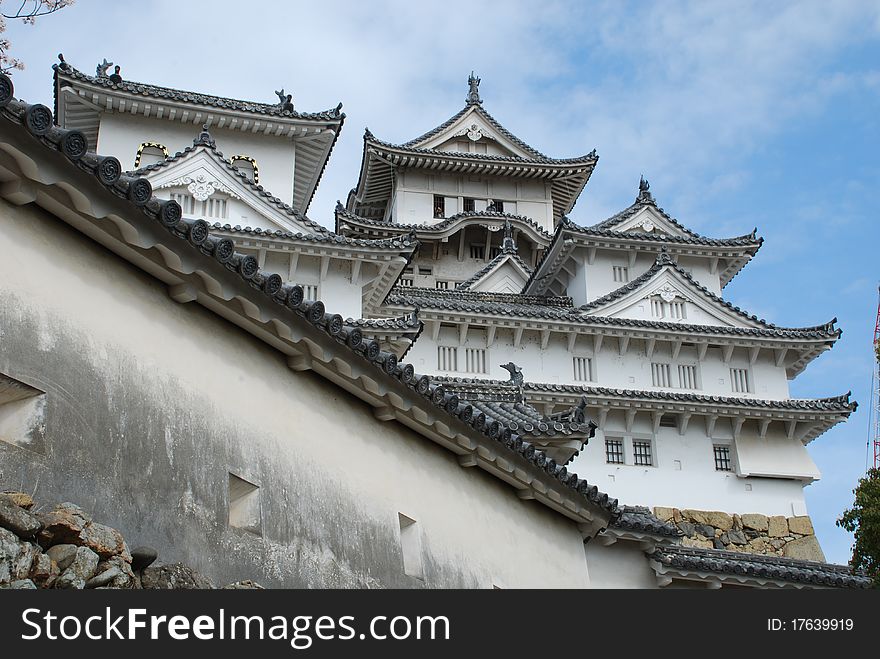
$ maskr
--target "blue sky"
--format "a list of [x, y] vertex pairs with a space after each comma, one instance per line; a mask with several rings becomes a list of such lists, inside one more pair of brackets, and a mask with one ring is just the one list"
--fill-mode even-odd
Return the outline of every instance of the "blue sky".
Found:
[[516, 134], [552, 157], [570, 157], [598, 149], [600, 164], [571, 216], [576, 223], [592, 224], [631, 204], [640, 174], [645, 174], [660, 205], [690, 228], [713, 237], [740, 235], [757, 226], [766, 242], [752, 263], [724, 290], [726, 299], [783, 327], [813, 325], [838, 317], [844, 337], [790, 385], [794, 397], [819, 397], [852, 391], [862, 406], [849, 420], [816, 440], [809, 448], [824, 478], [806, 489], [809, 510], [829, 561], [847, 562], [851, 538], [833, 525], [865, 468], [873, 325], [880, 272], [875, 254], [880, 238], [877, 203], [880, 180], [880, 4], [873, 2], [522, 2], [511, 0], [488, 2], [334, 2], [330, 7], [314, 2], [143, 1], [138, 3], [82, 0], [33, 26], [10, 25], [11, 53], [26, 62], [27, 70], [14, 73], [17, 96], [52, 106], [51, 65], [60, 51], [75, 66], [89, 73], [103, 57], [120, 64], [127, 79], [252, 100], [275, 102], [274, 89], [291, 90], [297, 109], [314, 112], [343, 102], [347, 121], [309, 215], [330, 227], [333, 206], [356, 182], [365, 125], [382, 139], [405, 142], [441, 122], [462, 108], [471, 69], [481, 77], [485, 108]]

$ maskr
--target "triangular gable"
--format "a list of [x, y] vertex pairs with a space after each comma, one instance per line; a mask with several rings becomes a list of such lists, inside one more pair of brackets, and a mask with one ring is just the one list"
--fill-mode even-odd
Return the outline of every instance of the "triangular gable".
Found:
[[591, 315], [615, 318], [725, 327], [766, 328], [772, 326], [731, 305], [695, 282], [688, 274], [681, 270], [664, 255], [665, 259], [635, 281], [581, 308]]
[[149, 180], [158, 194], [180, 191], [191, 194], [198, 202], [213, 198], [226, 198], [229, 204], [239, 204], [247, 219], [242, 222], [231, 215], [229, 221], [232, 225], [245, 223], [255, 228], [310, 234], [327, 232], [309, 220], [297, 216], [281, 207], [274, 196], [256, 192], [256, 186], [230, 164], [219, 156], [216, 150], [204, 145], [197, 145], [163, 162], [144, 169], [142, 173]]
[[470, 279], [457, 287], [458, 290], [465, 290], [475, 292], [508, 293], [519, 294], [531, 274], [531, 269], [515, 254], [503, 253], [494, 259]]
[[447, 150], [454, 151], [458, 142], [475, 142], [488, 143], [501, 152], [496, 155], [513, 156], [530, 159], [534, 158], [535, 154], [529, 152], [507, 136], [510, 132], [505, 130], [478, 105], [470, 105], [466, 109], [426, 135], [412, 142], [407, 143], [407, 147]]
[[690, 234], [678, 225], [672, 222], [653, 205], [644, 205], [627, 218], [612, 226], [605, 226], [604, 229], [612, 229], [619, 232], [629, 232], [661, 236], [688, 237]]

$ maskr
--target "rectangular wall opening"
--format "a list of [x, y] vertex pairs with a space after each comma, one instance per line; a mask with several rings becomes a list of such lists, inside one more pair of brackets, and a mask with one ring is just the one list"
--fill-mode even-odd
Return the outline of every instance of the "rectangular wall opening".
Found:
[[45, 392], [0, 372], [0, 440], [9, 444], [39, 453], [45, 453], [45, 414], [46, 396]]
[[404, 573], [409, 576], [422, 580], [424, 579], [424, 572], [422, 558], [422, 552], [420, 532], [419, 526], [415, 520], [401, 513], [398, 513], [400, 531], [401, 545], [403, 557]]
[[260, 487], [229, 472], [228, 490], [229, 512], [228, 522], [230, 527], [244, 530], [258, 536], [262, 536], [261, 506]]

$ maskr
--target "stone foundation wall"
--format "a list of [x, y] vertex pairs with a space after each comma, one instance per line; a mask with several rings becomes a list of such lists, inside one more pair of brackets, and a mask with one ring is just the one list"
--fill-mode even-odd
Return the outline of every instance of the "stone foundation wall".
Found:
[[825, 562], [825, 558], [817, 539], [809, 516], [784, 517], [759, 514], [732, 514], [716, 511], [704, 511], [663, 507], [654, 507], [653, 514], [660, 519], [673, 524], [684, 534], [682, 541], [683, 546], [720, 549], [730, 551], [757, 554], [782, 556], [797, 559]]

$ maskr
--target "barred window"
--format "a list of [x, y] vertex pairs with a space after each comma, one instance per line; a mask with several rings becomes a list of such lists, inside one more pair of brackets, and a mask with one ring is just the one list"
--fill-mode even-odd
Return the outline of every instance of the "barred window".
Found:
[[408, 276], [406, 277], [401, 277], [399, 284], [402, 287], [411, 287], [415, 284], [412, 276]]
[[682, 301], [674, 301], [669, 304], [669, 317], [673, 319], [686, 319], [686, 303]]
[[451, 287], [449, 287], [449, 282], [444, 280], [436, 280], [435, 285], [436, 289], [447, 290]]
[[634, 464], [642, 466], [653, 466], [652, 453], [651, 441], [639, 441], [633, 440], [633, 450]]
[[445, 371], [457, 371], [457, 351], [456, 347], [438, 346], [438, 370]]
[[196, 214], [196, 203], [194, 197], [190, 194], [172, 192], [170, 195], [171, 199], [178, 202], [182, 209], [182, 214], [191, 216]]
[[435, 195], [433, 199], [433, 218], [445, 218], [445, 197], [439, 195]]
[[652, 385], [655, 387], [671, 387], [671, 373], [670, 364], [666, 363], [651, 363], [652, 381]]
[[573, 359], [573, 376], [575, 381], [581, 381], [590, 382], [594, 381], [593, 366], [593, 361], [591, 357], [575, 356]]
[[501, 249], [503, 249], [499, 246], [492, 246], [490, 249], [490, 258], [493, 259], [495, 258], [501, 254]]
[[310, 300], [314, 301], [319, 299], [318, 294], [318, 285], [312, 284], [301, 284], [303, 291], [305, 300]]
[[467, 373], [487, 373], [486, 364], [486, 349], [480, 348], [465, 348], [465, 369]]
[[715, 468], [718, 471], [731, 471], [730, 446], [725, 446], [715, 445], [713, 448], [714, 452]]
[[735, 393], [752, 393], [752, 385], [749, 370], [746, 368], [730, 368], [731, 390]]
[[679, 387], [682, 389], [686, 389], [693, 390], [698, 389], [697, 380], [697, 369], [696, 365], [678, 365]]
[[613, 278], [614, 282], [625, 283], [629, 281], [628, 266], [623, 266], [616, 265], [612, 266], [613, 272]]
[[472, 198], [463, 198], [463, 212], [475, 212], [475, 200]]
[[484, 259], [485, 251], [484, 245], [472, 244], [470, 246], [470, 258], [475, 259]]
[[606, 462], [610, 464], [624, 464], [623, 440], [619, 439], [610, 439], [606, 438], [605, 442], [606, 458]]
[[656, 318], [661, 318], [661, 319], [665, 317], [664, 310], [664, 304], [662, 300], [654, 298], [650, 299], [651, 311], [651, 315]]

